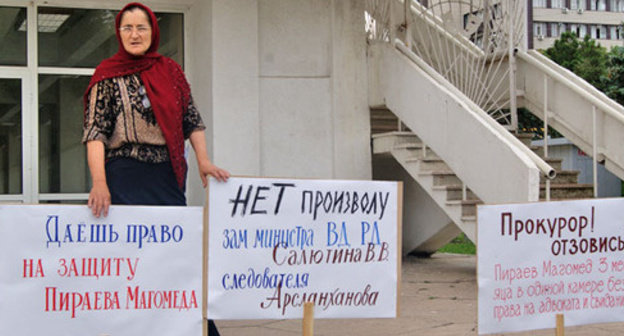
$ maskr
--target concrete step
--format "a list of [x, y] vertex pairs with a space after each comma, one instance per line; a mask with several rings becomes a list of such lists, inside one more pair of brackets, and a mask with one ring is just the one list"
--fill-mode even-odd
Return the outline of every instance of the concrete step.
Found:
[[417, 164], [421, 172], [428, 171], [449, 171], [450, 169], [446, 163], [442, 159], [434, 157], [429, 157], [421, 158], [416, 157], [405, 160], [407, 164]]
[[370, 110], [370, 117], [371, 133], [372, 135], [390, 132], [395, 131], [400, 131], [400, 129], [405, 129], [405, 127], [402, 123], [400, 128], [399, 125], [399, 120], [397, 116], [388, 109], [380, 108], [374, 108]]
[[540, 157], [544, 158], [544, 148], [541, 146], [529, 146], [530, 149]]
[[417, 136], [410, 132], [402, 132], [395, 131], [389, 132], [376, 134], [372, 135], [373, 147], [373, 154], [377, 154], [388, 153], [399, 146], [403, 146], [407, 148], [414, 146], [414, 148], [419, 148], [421, 141]]
[[415, 150], [411, 153], [411, 156], [407, 159], [410, 160], [421, 160], [425, 159], [434, 160], [442, 160], [434, 151], [428, 148], [427, 149], [423, 151], [422, 145], [416, 145], [417, 148], [411, 147]]
[[467, 216], [476, 216], [477, 214], [477, 205], [479, 204], [483, 204], [483, 202], [479, 200], [466, 200], [464, 201], [447, 201], [446, 204], [451, 207], [455, 207], [460, 206], [461, 208], [461, 213], [462, 217]]
[[[394, 146], [394, 149], [403, 149], [415, 151], [422, 151], [423, 144], [421, 142], [417, 141], [412, 141], [414, 142], [406, 142], [398, 144]], [[417, 155], [419, 153], [413, 153]]]
[[422, 172], [418, 175], [429, 176], [433, 176], [433, 185], [438, 186], [453, 185], [462, 184], [461, 180], [452, 172], [448, 171], [433, 171], [429, 172]]
[[557, 158], [547, 158], [543, 160], [550, 165], [556, 172], [562, 171], [562, 163], [563, 159]]
[[[443, 186], [436, 186], [432, 189], [446, 191], [447, 193], [447, 200], [451, 201], [462, 200], [463, 196], [462, 185], [447, 185]], [[480, 200], [468, 187], [466, 191], [467, 200]]]
[[474, 222], [472, 223], [476, 222], [477, 218], [476, 216], [462, 216], [462, 221], [467, 222]]
[[[573, 183], [571, 184], [551, 184], [550, 192], [550, 196], [551, 200], [557, 199], [562, 200], [578, 199], [582, 199], [593, 198], [593, 184], [583, 184]], [[540, 187], [540, 199], [545, 199], [545, 195], [546, 187], [543, 183]]]
[[533, 140], [534, 136], [534, 134], [532, 133], [518, 133], [520, 134], [515, 134], [515, 135], [525, 146], [530, 147], [531, 145], [531, 141]]
[[[569, 171], [565, 170], [563, 171], [557, 171], [557, 173], [556, 177], [552, 180], [551, 179], [551, 184], [574, 184], [578, 182], [578, 177], [580, 173], [579, 171]], [[545, 183], [546, 180], [544, 176], [540, 176], [540, 183]]]

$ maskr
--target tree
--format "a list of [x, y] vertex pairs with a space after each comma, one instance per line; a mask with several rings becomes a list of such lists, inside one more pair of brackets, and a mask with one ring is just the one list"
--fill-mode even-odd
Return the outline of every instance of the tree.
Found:
[[599, 89], [603, 89], [603, 78], [607, 73], [607, 53], [605, 48], [600, 45], [587, 34], [582, 41], [579, 41], [575, 34], [571, 32], [564, 32], [555, 42], [553, 46], [547, 49], [544, 54], [558, 64], [574, 72], [574, 73]]
[[[605, 91], [606, 85], [606, 79], [610, 73], [614, 81], [611, 86], [614, 95], [619, 94], [624, 100], [624, 90], [620, 90], [619, 84], [624, 82], [624, 68], [621, 68], [622, 72], [609, 72], [609, 59], [606, 49], [600, 45], [587, 34], [580, 42], [575, 33], [569, 32], [563, 32], [560, 37], [554, 42], [553, 46], [543, 51], [545, 55], [558, 64], [570, 70], [600, 90]], [[538, 135], [542, 132], [543, 122], [528, 111], [519, 111], [518, 116], [520, 129], [528, 131], [536, 131]], [[548, 133], [551, 137], [560, 137], [561, 135], [554, 130], [549, 128]], [[624, 66], [624, 48], [620, 59]], [[620, 80], [616, 80], [619, 76]]]
[[608, 66], [606, 75], [603, 80], [604, 92], [611, 98], [617, 101], [619, 104], [624, 105], [624, 47], [620, 46], [616, 46], [611, 49], [607, 56], [608, 61], [607, 62]]
[[544, 51], [544, 54], [556, 63], [568, 69], [573, 70], [579, 61], [579, 43], [575, 34], [571, 32], [563, 32], [559, 39], [555, 40], [554, 45]]
[[604, 78], [607, 73], [607, 55], [606, 48], [602, 47], [593, 39], [592, 40], [587, 34], [579, 46], [578, 60], [574, 69], [573, 70], [576, 74], [600, 90], [603, 90], [604, 84]]

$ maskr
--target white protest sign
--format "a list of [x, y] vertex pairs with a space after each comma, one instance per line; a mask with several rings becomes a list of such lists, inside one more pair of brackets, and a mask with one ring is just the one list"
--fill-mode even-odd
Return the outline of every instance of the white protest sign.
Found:
[[399, 247], [401, 185], [395, 182], [232, 178], [226, 183], [210, 182], [209, 194], [208, 317], [214, 319], [264, 319], [302, 318], [304, 301], [315, 302], [315, 318], [396, 317], [400, 263]]
[[39, 335], [54, 336], [77, 335], [173, 335], [202, 336], [202, 234], [203, 220], [202, 207], [144, 207], [112, 206], [107, 217], [94, 218], [87, 206], [53, 205], [0, 205], [0, 335]]
[[555, 328], [555, 314], [564, 314], [566, 326], [609, 322], [624, 321], [624, 212], [624, 199], [604, 199], [505, 205], [478, 206], [478, 233], [479, 333], [483, 334]]

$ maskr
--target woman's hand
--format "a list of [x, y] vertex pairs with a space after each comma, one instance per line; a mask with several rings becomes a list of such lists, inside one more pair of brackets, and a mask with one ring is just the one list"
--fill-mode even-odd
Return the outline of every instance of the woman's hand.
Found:
[[190, 134], [189, 139], [194, 150], [197, 161], [200, 176], [204, 188], [206, 188], [208, 184], [208, 177], [209, 175], [221, 182], [226, 182], [230, 176], [229, 172], [214, 165], [208, 158], [204, 133], [204, 130], [196, 130]]
[[111, 203], [111, 196], [107, 184], [104, 182], [94, 182], [93, 186], [90, 192], [88, 202], [88, 206], [91, 210], [94, 216], [99, 218], [102, 214], [105, 218], [108, 214], [109, 207]]
[[199, 173], [204, 189], [208, 183], [208, 175], [213, 177], [221, 182], [226, 182], [230, 175], [226, 170], [220, 168], [213, 164], [208, 160], [203, 160], [200, 162], [198, 162]]
[[111, 196], [106, 181], [104, 157], [105, 149], [103, 142], [95, 140], [87, 142], [87, 159], [92, 178], [93, 185], [89, 195], [88, 206], [91, 210], [94, 216], [98, 218], [102, 215], [107, 216], [109, 207], [111, 203]]

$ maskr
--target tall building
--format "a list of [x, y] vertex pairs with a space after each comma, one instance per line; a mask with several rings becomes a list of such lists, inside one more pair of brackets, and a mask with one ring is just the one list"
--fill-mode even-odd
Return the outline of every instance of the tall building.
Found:
[[587, 35], [596, 40], [603, 46], [607, 48], [624, 44], [622, 26], [624, 22], [624, 0], [529, 0], [533, 14], [529, 16], [531, 22], [528, 34], [533, 37], [529, 39], [529, 48], [536, 49], [545, 49], [551, 46], [562, 33], [568, 31], [575, 32], [579, 38], [583, 38]]

